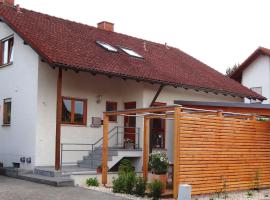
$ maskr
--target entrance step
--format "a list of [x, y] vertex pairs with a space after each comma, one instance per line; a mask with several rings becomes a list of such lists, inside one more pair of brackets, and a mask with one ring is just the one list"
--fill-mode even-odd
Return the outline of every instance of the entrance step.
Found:
[[7, 175], [6, 176], [15, 178], [28, 181], [34, 182], [36, 183], [45, 184], [58, 187], [70, 186], [74, 186], [74, 180], [73, 180], [67, 176], [61, 176], [55, 177], [43, 176], [38, 174], [34, 174], [32, 170], [31, 171], [27, 170], [23, 170], [16, 168], [3, 168], [3, 175]]
[[[108, 170], [109, 170], [113, 167], [121, 160], [124, 158], [140, 158], [142, 155], [142, 149], [132, 149], [114, 148], [108, 148]], [[84, 156], [82, 160], [77, 163], [79, 167], [90, 168], [94, 170], [96, 170], [97, 167], [102, 164], [102, 148], [96, 148], [93, 152], [89, 152], [89, 154], [88, 156]]]

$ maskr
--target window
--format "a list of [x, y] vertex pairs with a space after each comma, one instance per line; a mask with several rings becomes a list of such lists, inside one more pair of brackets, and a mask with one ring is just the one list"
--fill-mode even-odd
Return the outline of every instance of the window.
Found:
[[[117, 109], [117, 102], [111, 102], [107, 101], [106, 104], [106, 111], [116, 111]], [[117, 116], [109, 116], [109, 121], [112, 122], [117, 122]]]
[[4, 99], [3, 110], [3, 125], [10, 125], [11, 121], [11, 99]]
[[[250, 88], [250, 89], [258, 94], [262, 95], [262, 87], [254, 87]], [[251, 103], [261, 103], [261, 101], [259, 100], [255, 100], [251, 99]]]
[[68, 97], [63, 97], [62, 104], [62, 123], [65, 124], [84, 125], [86, 125], [87, 111], [87, 100], [83, 99], [72, 98]]
[[2, 40], [1, 43], [1, 57], [0, 61], [1, 65], [4, 65], [9, 64], [13, 62], [13, 49], [14, 39], [15, 38], [11, 37], [10, 38]]
[[124, 52], [131, 56], [138, 58], [143, 58], [143, 56], [142, 56], [136, 52], [130, 49], [122, 47], [120, 47]]
[[98, 41], [95, 42], [105, 49], [112, 52], [118, 52], [118, 50], [112, 46], [104, 42]]

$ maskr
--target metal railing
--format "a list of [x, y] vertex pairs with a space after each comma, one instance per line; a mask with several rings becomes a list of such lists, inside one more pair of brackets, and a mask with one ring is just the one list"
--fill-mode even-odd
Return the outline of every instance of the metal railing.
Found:
[[[112, 148], [120, 148], [118, 149], [124, 148], [128, 146], [128, 144], [132, 144], [134, 149], [136, 149], [140, 148], [140, 128], [136, 127], [130, 127], [116, 126], [110, 130], [108, 134], [109, 136], [109, 144], [108, 146]], [[78, 162], [63, 162], [63, 156], [64, 152], [89, 152], [89, 156], [93, 155], [94, 151], [98, 148], [102, 148], [103, 137], [99, 138], [96, 142], [91, 144], [83, 143], [61, 143], [61, 166], [68, 164], [74, 164]], [[133, 137], [134, 141], [130, 140], [124, 138], [125, 133], [125, 129], [134, 129], [135, 133], [129, 133], [128, 135], [132, 137]]]

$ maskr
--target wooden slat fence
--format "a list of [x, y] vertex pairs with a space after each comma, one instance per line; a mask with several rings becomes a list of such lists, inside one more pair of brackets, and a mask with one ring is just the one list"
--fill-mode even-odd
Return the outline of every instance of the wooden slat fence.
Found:
[[176, 177], [180, 184], [186, 183], [192, 185], [192, 194], [203, 194], [238, 190], [242, 190], [259, 187], [261, 188], [270, 187], [270, 122], [257, 121], [254, 119], [237, 119], [228, 117], [181, 113], [178, 125], [178, 140], [179, 144], [177, 148], [179, 162], [175, 169], [178, 172]]

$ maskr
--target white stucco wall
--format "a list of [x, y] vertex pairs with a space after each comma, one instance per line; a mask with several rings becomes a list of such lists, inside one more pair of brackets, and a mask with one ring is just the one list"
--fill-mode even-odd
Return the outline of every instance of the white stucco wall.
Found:
[[[14, 33], [14, 61], [12, 65], [0, 69], [0, 147], [0, 162], [3, 162], [5, 166], [12, 166], [12, 162], [20, 163], [20, 157], [31, 157], [32, 161], [32, 164], [21, 164], [21, 168], [31, 168], [35, 161], [35, 137], [37, 113], [37, 91], [38, 55], [28, 46], [23, 44], [23, 40], [16, 34], [5, 24], [0, 22], [0, 40]], [[11, 125], [7, 127], [2, 127], [3, 117], [3, 99], [12, 97]]]
[[[245, 69], [242, 74], [242, 84], [245, 86], [249, 88], [256, 87], [262, 87], [262, 95], [268, 99], [262, 102], [265, 103], [270, 103], [270, 58], [267, 56], [262, 56], [264, 55], [260, 56]], [[249, 99], [245, 99], [246, 104], [247, 103], [251, 103]]]
[[[118, 104], [118, 110], [123, 109], [124, 102], [136, 101], [138, 107], [149, 107], [150, 104], [159, 86], [129, 80], [125, 81], [118, 78], [109, 78], [99, 75], [93, 76], [89, 73], [76, 73], [72, 71], [63, 71], [63, 96], [67, 96], [79, 98], [84, 98], [88, 100], [87, 126], [82, 126], [62, 125], [62, 143], [92, 143], [102, 137], [102, 127], [98, 128], [94, 128], [90, 127], [91, 123], [91, 117], [101, 117], [105, 109], [105, 105], [106, 101], [116, 101]], [[56, 82], [58, 70], [50, 67], [45, 63], [40, 62], [39, 69], [38, 104], [38, 123], [37, 146], [37, 165], [54, 165], [55, 135], [56, 103]], [[173, 104], [174, 100], [190, 100], [213, 101], [242, 101], [242, 99], [232, 97], [188, 90], [170, 87], [165, 87], [156, 101], [167, 103], [167, 105]], [[172, 122], [167, 122], [167, 133], [166, 146], [171, 152], [172, 146]], [[76, 161], [82, 159], [82, 155], [87, 153], [70, 153], [64, 153], [64, 161]], [[110, 123], [110, 129], [117, 125], [123, 125], [123, 117], [118, 117], [118, 123]], [[143, 130], [143, 118], [137, 118], [136, 125]], [[102, 100], [100, 104], [96, 103], [96, 95], [102, 95]], [[141, 136], [140, 141], [141, 147], [143, 143], [143, 139]], [[173, 153], [169, 153], [170, 158]]]

